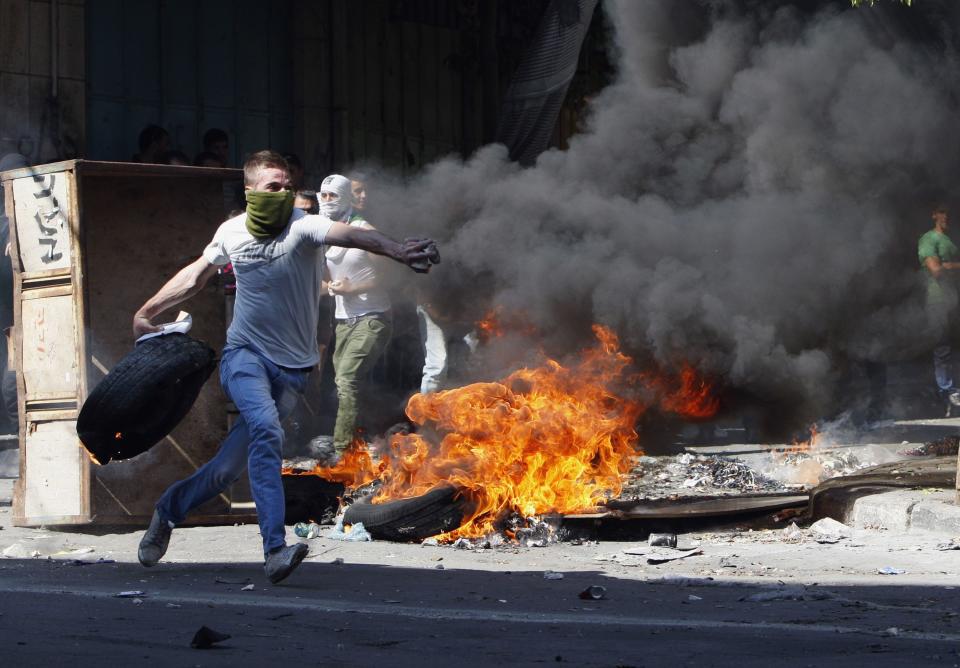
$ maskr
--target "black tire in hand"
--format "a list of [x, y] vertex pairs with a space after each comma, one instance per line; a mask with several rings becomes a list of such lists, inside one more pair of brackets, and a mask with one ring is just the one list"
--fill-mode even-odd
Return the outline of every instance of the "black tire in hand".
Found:
[[176, 333], [151, 338], [139, 344], [97, 385], [84, 402], [77, 421], [78, 437], [99, 463], [105, 464], [111, 460], [127, 459], [146, 451], [172, 431], [188, 413], [216, 365], [216, 354], [209, 346], [184, 334]]
[[375, 538], [399, 542], [419, 541], [460, 527], [469, 505], [458, 489], [447, 484], [433, 489], [420, 496], [377, 504], [370, 503], [372, 496], [364, 497], [347, 508], [343, 517], [344, 524], [363, 523], [364, 528]]

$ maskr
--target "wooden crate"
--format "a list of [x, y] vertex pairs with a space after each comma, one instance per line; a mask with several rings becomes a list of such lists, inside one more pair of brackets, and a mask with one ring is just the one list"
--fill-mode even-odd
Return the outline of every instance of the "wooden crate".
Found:
[[[147, 523], [159, 496], [170, 483], [187, 476], [212, 456], [227, 430], [227, 405], [214, 372], [190, 413], [169, 437], [139, 457], [102, 466], [94, 464], [76, 436], [75, 421], [87, 393], [133, 348], [132, 315], [179, 268], [198, 257], [226, 215], [242, 178], [240, 170], [83, 161], [76, 160], [5, 172], [1, 176], [10, 224], [15, 293], [14, 349], [19, 392], [20, 476], [14, 495], [14, 523], [18, 526]], [[192, 335], [221, 351], [225, 335], [224, 297], [216, 280], [180, 307], [194, 315]], [[236, 501], [229, 490], [197, 510], [189, 519], [199, 524], [250, 520], [253, 507], [247, 498]]]

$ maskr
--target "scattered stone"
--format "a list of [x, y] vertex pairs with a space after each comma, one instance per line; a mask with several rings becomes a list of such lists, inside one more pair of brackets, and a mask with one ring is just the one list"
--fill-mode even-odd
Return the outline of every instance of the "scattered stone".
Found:
[[842, 539], [846, 539], [852, 537], [852, 529], [848, 526], [831, 518], [827, 517], [816, 522], [810, 526], [810, 531], [819, 543], [835, 543]]

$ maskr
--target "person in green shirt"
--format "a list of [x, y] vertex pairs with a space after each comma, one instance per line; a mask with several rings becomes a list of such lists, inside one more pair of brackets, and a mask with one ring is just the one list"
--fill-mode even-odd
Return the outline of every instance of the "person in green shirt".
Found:
[[918, 245], [918, 259], [927, 277], [926, 294], [926, 305], [931, 324], [938, 333], [938, 342], [933, 352], [935, 380], [940, 394], [946, 404], [946, 412], [949, 417], [952, 407], [960, 407], [960, 393], [953, 384], [952, 351], [950, 336], [952, 314], [958, 303], [957, 277], [960, 270], [960, 251], [947, 234], [949, 227], [949, 218], [947, 206], [939, 205], [932, 212], [933, 228], [920, 237]]

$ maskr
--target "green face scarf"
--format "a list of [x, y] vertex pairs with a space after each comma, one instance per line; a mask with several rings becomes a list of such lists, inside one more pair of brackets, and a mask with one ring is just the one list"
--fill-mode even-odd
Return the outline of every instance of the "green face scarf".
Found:
[[255, 238], [263, 240], [271, 239], [277, 236], [286, 228], [294, 207], [294, 193], [290, 191], [271, 192], [247, 190], [245, 194], [247, 203], [246, 210], [246, 228]]

